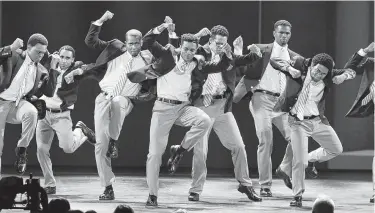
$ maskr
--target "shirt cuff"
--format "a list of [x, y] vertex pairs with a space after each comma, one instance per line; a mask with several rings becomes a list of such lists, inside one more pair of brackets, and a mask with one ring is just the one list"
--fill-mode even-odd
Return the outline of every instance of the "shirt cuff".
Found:
[[171, 32], [170, 34], [169, 32], [169, 38], [176, 39], [178, 38], [175, 32]]
[[156, 26], [153, 30], [153, 33], [156, 34], [160, 34], [162, 32], [159, 31], [157, 27]]
[[358, 54], [359, 55], [363, 57], [367, 55], [364, 51], [365, 50], [361, 49], [357, 52]]
[[96, 21], [91, 24], [98, 26], [102, 26], [102, 22], [101, 24], [98, 20]]

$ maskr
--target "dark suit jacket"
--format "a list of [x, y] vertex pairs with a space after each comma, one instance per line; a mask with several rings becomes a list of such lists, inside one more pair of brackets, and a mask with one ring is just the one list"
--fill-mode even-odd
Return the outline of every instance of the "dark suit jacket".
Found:
[[[227, 85], [227, 89], [226, 93], [228, 94], [227, 101], [225, 107], [224, 112], [232, 111], [232, 109], [233, 95], [235, 91], [236, 75], [236, 68], [240, 67], [241, 66], [245, 66], [253, 63], [260, 59], [258, 55], [254, 53], [250, 53], [246, 55], [242, 56], [236, 55], [234, 53], [230, 53], [232, 54], [230, 63], [232, 66], [231, 70], [222, 70], [220, 71], [222, 75], [224, 83]], [[212, 53], [208, 43], [204, 45], [198, 50], [200, 50], [198, 54], [200, 54], [204, 56], [206, 61], [211, 61], [212, 57]]]
[[[128, 79], [134, 83], [145, 82], [150, 81], [154, 81], [153, 85], [156, 85], [156, 79], [168, 73], [173, 70], [176, 65], [174, 58], [170, 49], [162, 47], [156, 40], [158, 34], [154, 34], [152, 29], [143, 37], [143, 44], [146, 45], [156, 59], [156, 61], [148, 66], [142, 68], [128, 73]], [[197, 65], [192, 72], [191, 77], [191, 87], [190, 101], [193, 103], [196, 99], [200, 97], [202, 93], [204, 83], [206, 80], [209, 73], [219, 72], [228, 68], [230, 64], [230, 59], [224, 55], [221, 61], [217, 64], [209, 62], [200, 67]], [[204, 51], [201, 46], [197, 53]], [[198, 61], [194, 58], [195, 61], [198, 65]]]
[[[74, 82], [70, 83], [71, 84], [66, 83], [65, 79], [64, 79], [66, 75], [70, 73], [74, 70], [80, 68], [84, 70], [89, 69], [90, 65], [86, 66], [84, 66], [83, 62], [79, 61], [72, 63], [70, 67], [65, 71], [62, 77], [61, 87], [57, 90], [56, 94], [62, 101], [60, 108], [63, 110], [67, 109], [70, 106], [74, 104], [77, 100], [78, 88], [79, 84], [82, 79], [79, 75], [74, 77]], [[48, 97], [53, 97], [54, 94], [56, 90], [57, 83], [57, 79], [60, 74], [60, 72], [54, 69], [50, 69], [49, 72], [49, 77], [46, 83], [42, 86], [40, 90], [37, 94], [38, 97], [45, 95]]]
[[[284, 72], [286, 76], [286, 88], [276, 104], [274, 110], [276, 111], [289, 112], [293, 108], [297, 101], [299, 95], [302, 89], [304, 81], [308, 71], [308, 68], [311, 64], [311, 59], [306, 59], [302, 57], [298, 57], [293, 66], [295, 68], [301, 71], [301, 77], [297, 78], [293, 78], [288, 72]], [[325, 99], [331, 88], [333, 84], [332, 78], [347, 72], [353, 73], [354, 71], [348, 68], [349, 69], [333, 69], [323, 80], [325, 86], [323, 95], [319, 103], [318, 102], [319, 115], [323, 123], [329, 125], [328, 119], [324, 116], [325, 106]], [[283, 72], [275, 60], [271, 58], [270, 61], [271, 66], [277, 70]]]
[[[0, 49], [0, 92], [2, 92], [8, 88], [22, 65], [26, 57], [26, 53], [24, 50], [22, 53], [12, 52], [9, 45]], [[25, 98], [27, 99], [36, 94], [43, 83], [48, 77], [48, 72], [46, 68], [40, 63], [37, 64], [35, 83], [31, 91], [27, 94]]]
[[[252, 88], [256, 86], [259, 82], [262, 77], [269, 62], [273, 47], [273, 43], [268, 44], [256, 44], [260, 49], [262, 54], [262, 58], [255, 63], [245, 66], [247, 67], [240, 68], [244, 75], [239, 82], [235, 89], [235, 93], [234, 95], [233, 102], [237, 103], [243, 99], [251, 99], [252, 95]], [[289, 49], [288, 50], [291, 59], [298, 55], [298, 54]]]
[[[94, 64], [88, 69], [84, 70], [84, 74], [78, 78], [93, 78], [99, 81], [103, 78], [106, 72], [107, 68], [107, 63], [121, 55], [127, 51], [124, 43], [117, 39], [114, 39], [110, 41], [104, 41], [99, 38], [99, 34], [102, 26], [98, 26], [91, 24], [87, 35], [85, 39], [85, 42], [87, 46], [101, 51], [101, 53]], [[132, 97], [135, 99], [141, 101], [145, 100], [145, 101], [149, 100], [148, 86], [147, 82], [142, 84], [142, 88], [140, 94], [136, 97]], [[148, 51], [141, 51], [140, 56], [144, 59], [146, 66], [152, 63], [153, 59], [152, 54]], [[142, 94], [143, 91], [147, 94]], [[146, 97], [143, 99], [139, 97]]]
[[345, 66], [345, 68], [350, 68], [356, 71], [357, 74], [362, 75], [361, 83], [354, 103], [345, 117], [355, 117], [360, 118], [369, 116], [373, 115], [374, 111], [374, 104], [371, 100], [367, 105], [363, 106], [361, 104], [362, 100], [369, 94], [370, 90], [370, 86], [374, 80], [374, 58], [363, 57], [355, 53], [350, 59]]

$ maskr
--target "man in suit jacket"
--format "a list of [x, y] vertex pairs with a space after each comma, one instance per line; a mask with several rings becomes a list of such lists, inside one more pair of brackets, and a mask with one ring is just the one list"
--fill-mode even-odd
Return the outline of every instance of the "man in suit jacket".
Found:
[[4, 132], [6, 123], [18, 124], [22, 123], [22, 129], [21, 136], [18, 142], [16, 150], [17, 159], [15, 165], [18, 173], [22, 174], [26, 171], [27, 158], [27, 154], [26, 150], [34, 134], [38, 116], [37, 109], [28, 100], [36, 94], [48, 73], [46, 69], [39, 63], [47, 51], [48, 40], [41, 34], [33, 34], [29, 39], [27, 43], [27, 51], [19, 53], [15, 51], [23, 46], [23, 41], [17, 38], [12, 45], [4, 47], [0, 49], [0, 65], [2, 66], [0, 74], [0, 132], [0, 157], [4, 143]]
[[[192, 175], [193, 180], [189, 192], [188, 201], [199, 201], [199, 196], [202, 192], [204, 184], [206, 180], [207, 172], [206, 162], [208, 149], [208, 140], [212, 128], [218, 136], [222, 144], [231, 151], [236, 179], [240, 184], [237, 190], [247, 195], [250, 200], [257, 201], [263, 200], [257, 195], [252, 186], [252, 182], [249, 175], [246, 150], [239, 130], [235, 119], [232, 113], [232, 103], [236, 77], [235, 68], [240, 65], [244, 59], [248, 58], [246, 63], [253, 63], [261, 57], [259, 48], [253, 44], [252, 51], [247, 55], [242, 57], [242, 46], [236, 44], [243, 44], [241, 36], [235, 40], [234, 44], [235, 50], [240, 50], [241, 52], [236, 55], [232, 54], [233, 62], [234, 65], [230, 71], [224, 70], [217, 73], [208, 74], [208, 77], [204, 84], [201, 97], [194, 101], [194, 105], [206, 113], [211, 119], [209, 130], [200, 140], [194, 148]], [[224, 45], [228, 45], [227, 40], [229, 36], [228, 30], [223, 25], [217, 25], [212, 28], [210, 32], [210, 42], [201, 47], [198, 53], [205, 57], [205, 61], [220, 61], [224, 53], [222, 50]], [[171, 146], [171, 152], [178, 149], [180, 145]]]
[[76, 72], [83, 71], [82, 69], [86, 69], [82, 62], [74, 62], [75, 58], [75, 52], [74, 48], [66, 44], [65, 46], [61, 47], [58, 53], [51, 61], [51, 64], [49, 72], [49, 78], [46, 84], [41, 89], [42, 96], [39, 98], [45, 101], [47, 109], [46, 115], [44, 119], [38, 120], [36, 131], [37, 152], [37, 156], [43, 173], [45, 190], [47, 194], [56, 194], [56, 181], [53, 174], [52, 165], [49, 152], [54, 136], [55, 131], [59, 140], [59, 146], [63, 149], [65, 153], [72, 153], [82, 145], [86, 141], [92, 144], [95, 144], [95, 133], [90, 129], [81, 121], [77, 122], [76, 127], [72, 132], [72, 125], [71, 112], [77, 99], [78, 87], [79, 80], [78, 79], [80, 73], [77, 73], [75, 81], [71, 82], [66, 82], [65, 78], [68, 74], [72, 75]]
[[[355, 72], [351, 69], [333, 69], [334, 63], [332, 58], [327, 54], [324, 53], [315, 55], [312, 59], [306, 59], [299, 57], [292, 66], [301, 72], [296, 75], [290, 72], [290, 66], [286, 60], [271, 58], [270, 63], [275, 69], [285, 73], [286, 77], [286, 88], [275, 106], [274, 110], [289, 113], [289, 123], [291, 130], [292, 163], [291, 168], [287, 168], [287, 171], [293, 170], [287, 175], [292, 178], [292, 188], [294, 197], [289, 206], [293, 206], [302, 207], [302, 195], [305, 190], [304, 180], [305, 178], [305, 169], [308, 163], [323, 162], [329, 160], [342, 153], [343, 149], [340, 140], [324, 115], [325, 103], [325, 99], [331, 88], [334, 83], [338, 84], [344, 81], [355, 77]], [[311, 137], [320, 144], [320, 148], [308, 153], [308, 138]]]
[[[233, 100], [236, 103], [246, 96], [251, 97], [250, 105], [249, 107], [254, 119], [255, 127], [259, 142], [257, 154], [257, 159], [259, 175], [259, 183], [261, 186], [260, 195], [264, 197], [272, 197], [271, 187], [272, 185], [272, 163], [271, 156], [273, 144], [273, 136], [272, 123], [276, 126], [287, 141], [290, 142], [290, 130], [287, 122], [288, 114], [281, 112], [274, 112], [273, 109], [280, 95], [285, 88], [285, 75], [273, 69], [269, 62], [270, 57], [281, 57], [285, 60], [290, 60], [299, 55], [288, 48], [288, 42], [291, 36], [291, 24], [285, 20], [279, 20], [274, 25], [274, 29], [273, 34], [275, 39], [273, 43], [269, 44], [257, 44], [261, 51], [263, 57], [257, 63], [246, 66], [245, 74], [236, 87]], [[291, 149], [288, 142], [284, 158], [285, 162], [291, 162]], [[286, 165], [281, 164], [281, 167], [288, 167]]]
[[[156, 59], [156, 62], [148, 66], [132, 72], [128, 74], [128, 78], [133, 82], [140, 82], [150, 80], [156, 80], [157, 94], [157, 99], [154, 105], [150, 129], [150, 144], [146, 167], [147, 181], [149, 188], [149, 195], [146, 206], [157, 206], [158, 186], [159, 173], [162, 157], [168, 142], [168, 137], [170, 130], [174, 124], [191, 128], [186, 134], [181, 144], [177, 149], [173, 149], [168, 163], [169, 171], [171, 172], [175, 171], [184, 152], [193, 148], [208, 131], [210, 123], [210, 117], [200, 109], [191, 105], [201, 96], [204, 84], [209, 73], [219, 72], [228, 69], [230, 65], [230, 56], [228, 46], [219, 62], [203, 62], [203, 56], [195, 58], [195, 54], [198, 48], [198, 39], [195, 35], [189, 34], [185, 34], [181, 36], [180, 54], [176, 55], [172, 46], [164, 48], [156, 41], [156, 37], [165, 29], [164, 23], [148, 32], [142, 40], [145, 45]], [[177, 55], [177, 61], [174, 60]]]
[[[374, 58], [365, 56], [370, 52], [374, 52], [374, 41], [368, 47], [361, 49], [351, 57], [351, 58], [345, 66], [345, 68], [350, 68], [356, 71], [357, 74], [362, 75], [360, 86], [358, 93], [353, 105], [345, 117], [361, 118], [370, 116], [374, 114], [375, 93], [374, 72]], [[375, 158], [374, 156], [372, 165], [373, 179], [373, 195], [370, 200], [371, 203], [374, 203], [375, 187]]]
[[127, 80], [126, 74], [133, 69], [137, 69], [146, 66], [152, 62], [152, 54], [148, 51], [141, 51], [142, 43], [142, 33], [134, 29], [128, 31], [125, 36], [125, 44], [117, 39], [106, 41], [100, 40], [99, 35], [102, 24], [113, 17], [113, 13], [106, 11], [106, 13], [99, 19], [92, 23], [84, 42], [90, 47], [102, 51], [93, 67], [83, 73], [82, 78], [91, 76], [99, 81], [99, 85], [102, 91], [96, 98], [94, 115], [96, 139], [95, 152], [97, 167], [102, 186], [105, 187], [103, 194], [99, 196], [99, 200], [112, 200], [115, 198], [112, 184], [115, 178], [111, 168], [111, 158], [115, 158], [118, 156], [117, 141], [120, 134], [125, 117], [132, 111], [133, 106], [133, 98], [139, 95], [141, 88], [141, 84], [132, 82]]

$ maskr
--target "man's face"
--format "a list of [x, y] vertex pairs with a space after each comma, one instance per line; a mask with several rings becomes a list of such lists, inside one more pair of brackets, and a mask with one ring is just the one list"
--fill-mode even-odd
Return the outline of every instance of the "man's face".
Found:
[[320, 64], [316, 64], [318, 65], [311, 65], [310, 70], [310, 75], [313, 81], [317, 82], [324, 79], [327, 75], [329, 70], [328, 69], [328, 68]]
[[59, 56], [60, 56], [60, 60], [59, 65], [62, 70], [64, 70], [68, 68], [69, 68], [74, 61], [73, 53], [71, 51], [64, 49], [62, 51], [61, 49]]
[[47, 45], [43, 45], [38, 43], [34, 46], [28, 45], [27, 50], [27, 52], [30, 58], [33, 62], [39, 62], [43, 57], [47, 50]]
[[227, 39], [229, 39], [225, 36], [219, 35], [215, 35], [210, 38], [210, 46], [211, 50], [217, 54], [221, 53], [221, 50], [222, 52], [224, 46], [227, 44]]
[[197, 43], [185, 41], [183, 41], [183, 43], [181, 45], [181, 53], [180, 53], [183, 60], [187, 62], [191, 62], [192, 61], [194, 56], [196, 52], [198, 47]]
[[280, 45], [283, 46], [287, 44], [288, 43], [291, 36], [291, 28], [288, 26], [280, 25], [274, 30], [273, 35], [274, 37], [276, 42]]
[[128, 35], [127, 37], [126, 35], [126, 47], [128, 52], [134, 57], [138, 55], [140, 53], [142, 44], [142, 38], [137, 36]]

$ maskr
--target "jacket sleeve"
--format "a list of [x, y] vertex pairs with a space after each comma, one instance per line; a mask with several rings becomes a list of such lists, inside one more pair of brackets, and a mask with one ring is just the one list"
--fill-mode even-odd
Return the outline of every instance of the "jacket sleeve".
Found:
[[[171, 51], [168, 49], [163, 47], [156, 39], [160, 34], [161, 33], [155, 33], [156, 29], [154, 28], [153, 28], [142, 38], [143, 44], [142, 49], [148, 49], [156, 59], [162, 57], [165, 53], [166, 52]], [[169, 39], [171, 40], [168, 41], [173, 43], [173, 40]]]
[[93, 23], [91, 23], [89, 30], [86, 36], [85, 41], [86, 45], [91, 48], [100, 50], [101, 51], [105, 49], [108, 45], [108, 41], [104, 41], [99, 38], [99, 34], [101, 30], [101, 26], [96, 25], [94, 21]]
[[5, 62], [6, 62], [7, 59], [12, 56], [12, 52], [10, 48], [10, 44], [9, 46], [7, 46], [0, 48], [0, 65], [1, 65]]

